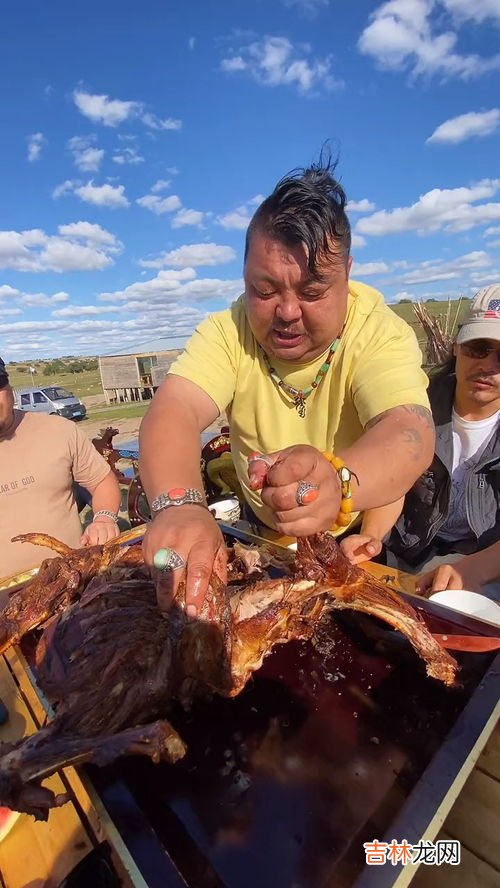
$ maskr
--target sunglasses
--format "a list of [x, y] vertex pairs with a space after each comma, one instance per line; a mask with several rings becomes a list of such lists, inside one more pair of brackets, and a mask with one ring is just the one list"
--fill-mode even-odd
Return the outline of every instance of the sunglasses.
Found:
[[479, 340], [472, 340], [472, 341], [460, 344], [460, 347], [462, 354], [471, 359], [483, 359], [488, 358], [492, 353], [496, 354], [497, 363], [500, 363], [500, 347], [491, 346], [487, 341]]

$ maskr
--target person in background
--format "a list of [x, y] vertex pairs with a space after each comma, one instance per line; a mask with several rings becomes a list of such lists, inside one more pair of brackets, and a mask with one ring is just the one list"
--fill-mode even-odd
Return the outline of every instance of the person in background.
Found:
[[[106, 543], [118, 535], [118, 515], [120, 492], [118, 483], [109, 466], [76, 424], [62, 417], [20, 411], [14, 408], [14, 397], [4, 362], [0, 357], [0, 578], [15, 574], [39, 565], [42, 560], [55, 554], [52, 550], [27, 543], [12, 543], [11, 538], [19, 534], [35, 532], [51, 535], [73, 547]], [[83, 534], [74, 493], [75, 481], [91, 493], [93, 519]]]
[[436, 448], [433, 463], [418, 479], [404, 499], [388, 507], [365, 513], [361, 533], [345, 538], [341, 544], [344, 551], [354, 562], [380, 555], [384, 539], [386, 563], [414, 573], [426, 572], [420, 581], [421, 590], [441, 591], [446, 588], [466, 588], [475, 592], [481, 585], [493, 597], [497, 597], [500, 584], [488, 585], [500, 576], [500, 457], [500, 282], [483, 288], [473, 298], [467, 315], [458, 332], [452, 356], [446, 364], [432, 375], [428, 390], [436, 428]]
[[381, 294], [368, 286], [349, 280], [351, 238], [344, 190], [333, 177], [334, 167], [321, 163], [283, 178], [255, 213], [247, 231], [244, 266], [245, 294], [227, 310], [209, 316], [198, 328], [156, 394], [140, 429], [140, 474], [154, 517], [142, 543], [146, 563], [167, 572], [172, 583], [159, 584], [159, 604], [166, 610], [181, 578], [187, 577], [186, 598], [188, 615], [198, 614], [214, 566], [224, 575], [225, 546], [219, 529], [205, 505], [200, 472], [200, 434], [226, 410], [230, 422], [231, 447], [239, 483], [256, 521], [291, 537], [349, 525], [356, 512], [381, 506], [403, 495], [431, 462], [435, 435], [417, 341], [411, 328], [386, 305]]

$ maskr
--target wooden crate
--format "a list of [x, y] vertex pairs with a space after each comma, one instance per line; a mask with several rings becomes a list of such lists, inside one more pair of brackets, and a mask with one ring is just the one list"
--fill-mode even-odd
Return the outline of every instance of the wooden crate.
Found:
[[[74, 768], [70, 767], [50, 778], [46, 785], [56, 792], [70, 792], [72, 801], [60, 808], [53, 809], [47, 822], [36, 822], [32, 816], [22, 815], [0, 844], [0, 877], [2, 888], [56, 888], [61, 882], [91, 850], [106, 840], [111, 850], [113, 864], [125, 888], [148, 888], [113, 824], [92, 787]], [[0, 658], [0, 696], [9, 710], [9, 721], [0, 728], [0, 742], [12, 741], [35, 732], [46, 721], [47, 711], [32, 682], [26, 662], [18, 649], [13, 648]]]

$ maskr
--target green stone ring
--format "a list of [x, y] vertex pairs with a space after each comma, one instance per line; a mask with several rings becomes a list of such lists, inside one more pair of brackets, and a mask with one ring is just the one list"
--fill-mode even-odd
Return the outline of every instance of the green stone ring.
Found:
[[184, 558], [179, 553], [172, 549], [168, 548], [161, 548], [155, 554], [153, 560], [153, 564], [155, 568], [163, 572], [179, 569], [185, 566], [186, 563]]

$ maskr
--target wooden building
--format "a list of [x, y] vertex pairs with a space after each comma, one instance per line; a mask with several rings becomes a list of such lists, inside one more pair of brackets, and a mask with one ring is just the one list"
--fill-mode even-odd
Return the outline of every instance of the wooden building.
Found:
[[167, 374], [169, 368], [179, 353], [179, 350], [164, 350], [153, 348], [147, 351], [130, 353], [125, 352], [99, 357], [99, 367], [102, 386], [107, 404], [148, 400], [152, 398], [154, 393]]

